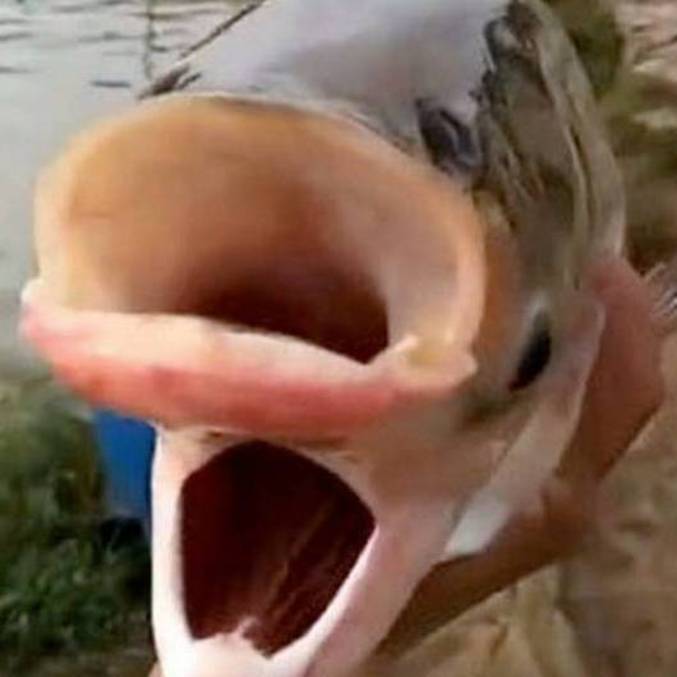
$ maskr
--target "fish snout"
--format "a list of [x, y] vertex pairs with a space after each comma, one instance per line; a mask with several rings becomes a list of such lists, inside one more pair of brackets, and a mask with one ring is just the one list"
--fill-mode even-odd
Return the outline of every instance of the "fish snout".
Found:
[[[434, 445], [424, 452], [425, 430], [410, 426], [406, 443], [391, 427], [449, 399], [475, 371], [474, 347], [485, 308], [484, 231], [471, 197], [426, 164], [405, 155], [381, 137], [349, 120], [286, 107], [208, 97], [172, 97], [141, 106], [78, 137], [41, 179], [35, 204], [39, 276], [24, 292], [22, 331], [61, 379], [89, 401], [158, 423], [159, 439], [153, 473], [153, 623], [165, 677], [338, 677], [361, 663], [378, 644], [444, 548], [452, 522], [447, 493], [439, 490], [453, 461]], [[407, 469], [418, 462], [417, 480], [406, 481]]]

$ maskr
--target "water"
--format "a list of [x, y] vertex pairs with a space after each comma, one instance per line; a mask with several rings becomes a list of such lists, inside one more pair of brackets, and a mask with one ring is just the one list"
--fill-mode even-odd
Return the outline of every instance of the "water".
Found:
[[0, 0], [0, 374], [16, 375], [36, 365], [27, 350], [16, 337], [19, 290], [32, 271], [31, 240], [31, 201], [35, 177], [40, 168], [60, 147], [69, 136], [91, 120], [129, 105], [137, 91], [167, 66], [186, 48], [209, 31], [215, 24], [231, 14], [236, 3], [223, 0], [13, 0]]

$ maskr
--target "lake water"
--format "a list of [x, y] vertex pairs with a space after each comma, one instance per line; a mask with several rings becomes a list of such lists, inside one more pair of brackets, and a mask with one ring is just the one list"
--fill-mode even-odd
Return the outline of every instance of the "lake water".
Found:
[[19, 374], [35, 364], [16, 336], [17, 294], [32, 270], [31, 245], [31, 203], [34, 180], [38, 170], [60, 147], [69, 136], [91, 120], [129, 105], [137, 91], [188, 47], [233, 12], [234, 2], [211, 0], [180, 1], [172, 0], [0, 0], [0, 371], [5, 375]]

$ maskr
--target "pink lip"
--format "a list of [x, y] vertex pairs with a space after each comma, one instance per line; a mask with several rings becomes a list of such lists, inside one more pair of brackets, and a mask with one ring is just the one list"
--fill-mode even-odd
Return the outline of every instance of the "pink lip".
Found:
[[378, 421], [403, 402], [440, 396], [453, 388], [459, 375], [451, 371], [438, 380], [407, 373], [407, 366], [398, 363], [399, 355], [386, 355], [366, 365], [293, 339], [260, 336], [229, 330], [220, 325], [190, 318], [72, 310], [46, 301], [34, 286], [25, 296], [22, 332], [51, 362], [59, 377], [87, 399], [173, 426], [196, 424], [218, 426], [248, 434], [324, 438], [348, 434]]

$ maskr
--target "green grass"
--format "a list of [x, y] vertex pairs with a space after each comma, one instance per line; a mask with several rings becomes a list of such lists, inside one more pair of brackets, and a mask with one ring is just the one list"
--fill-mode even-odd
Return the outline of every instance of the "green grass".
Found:
[[621, 68], [624, 47], [623, 40], [612, 11], [605, 3], [593, 0], [545, 0], [558, 13], [572, 40], [586, 69], [597, 96], [604, 96], [613, 86]]
[[133, 620], [146, 613], [148, 555], [143, 546], [112, 547], [103, 543], [98, 533], [103, 511], [100, 469], [89, 426], [72, 412], [67, 399], [52, 387], [40, 383], [5, 389], [0, 396], [0, 675], [25, 674], [46, 657], [75, 656], [128, 643]]

